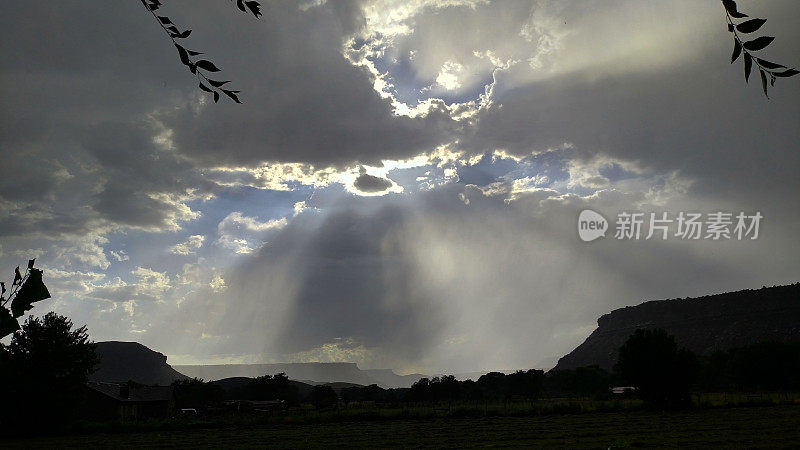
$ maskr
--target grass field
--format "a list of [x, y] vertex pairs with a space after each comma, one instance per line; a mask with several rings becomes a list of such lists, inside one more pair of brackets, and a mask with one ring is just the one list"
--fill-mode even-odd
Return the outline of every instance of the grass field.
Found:
[[0, 448], [15, 448], [240, 448], [377, 447], [451, 447], [460, 448], [493, 446], [516, 447], [581, 448], [673, 447], [688, 448], [797, 448], [800, 443], [800, 405], [780, 405], [775, 406], [705, 409], [665, 412], [632, 411], [516, 417], [451, 417], [427, 419], [402, 419], [375, 421], [253, 425], [204, 429], [96, 434], [0, 441]]

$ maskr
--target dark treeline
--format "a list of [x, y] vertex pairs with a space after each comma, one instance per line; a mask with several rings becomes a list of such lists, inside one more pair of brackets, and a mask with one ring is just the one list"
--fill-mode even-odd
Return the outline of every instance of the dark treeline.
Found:
[[[384, 404], [468, 401], [532, 401], [539, 398], [579, 398], [610, 399], [612, 386], [631, 385], [643, 388], [638, 395], [646, 401], [663, 406], [678, 406], [687, 399], [690, 392], [775, 392], [800, 390], [800, 344], [766, 342], [700, 357], [676, 346], [669, 351], [655, 351], [652, 342], [646, 342], [645, 351], [660, 363], [653, 375], [628, 367], [625, 374], [620, 370], [609, 372], [597, 366], [582, 367], [545, 373], [540, 370], [519, 371], [509, 374], [490, 372], [475, 380], [460, 381], [451, 375], [420, 379], [409, 388], [384, 389], [377, 385], [344, 387], [337, 393], [331, 386], [319, 385], [302, 391], [284, 374], [268, 375], [245, 381], [236, 386], [225, 388], [195, 379], [175, 383], [176, 404], [180, 407], [203, 407], [221, 404], [224, 399], [255, 400], [282, 400], [288, 405], [307, 403], [320, 407], [333, 407], [340, 401], [345, 404], [366, 402]], [[656, 331], [648, 335], [674, 343], [672, 336]], [[654, 367], [653, 361], [634, 361], [633, 365]], [[641, 378], [630, 378], [630, 372]]]
[[697, 383], [698, 390], [705, 391], [731, 392], [776, 391], [800, 391], [800, 343], [765, 342], [714, 353], [710, 356], [699, 358], [699, 375]]
[[476, 400], [499, 400], [506, 401], [514, 399], [525, 400], [533, 400], [540, 397], [545, 376], [542, 370], [518, 371], [508, 375], [498, 372], [491, 372], [481, 376], [477, 381], [468, 380], [462, 381], [456, 380], [454, 376], [450, 375], [428, 379], [424, 378], [413, 384], [402, 400], [412, 402], [435, 401]]

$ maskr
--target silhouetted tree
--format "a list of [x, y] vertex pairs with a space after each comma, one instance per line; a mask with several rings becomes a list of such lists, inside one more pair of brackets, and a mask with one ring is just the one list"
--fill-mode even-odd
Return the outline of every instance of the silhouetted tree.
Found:
[[531, 369], [526, 371], [518, 371], [512, 374], [506, 376], [508, 387], [508, 395], [512, 397], [517, 397], [530, 400], [535, 400], [540, 396], [544, 380], [544, 372], [540, 370]]
[[335, 391], [331, 386], [325, 385], [315, 385], [312, 390], [310, 397], [311, 402], [317, 409], [333, 407], [338, 404], [339, 398]]
[[430, 401], [431, 397], [430, 387], [431, 381], [428, 377], [423, 377], [412, 384], [412, 385], [407, 394], [406, 399], [413, 402]]
[[619, 358], [615, 368], [625, 382], [633, 384], [639, 388], [642, 399], [657, 407], [686, 405], [690, 399], [690, 388], [697, 374], [697, 363], [695, 355], [686, 349], [678, 349], [673, 336], [662, 329], [637, 329], [619, 349]]
[[490, 372], [483, 375], [477, 380], [476, 384], [481, 393], [481, 397], [486, 400], [506, 400], [509, 395], [509, 389], [505, 374], [498, 372]]
[[172, 384], [174, 391], [175, 402], [177, 408], [195, 408], [202, 409], [219, 405], [223, 402], [225, 394], [223, 389], [218, 385], [207, 383], [202, 380], [197, 378], [185, 380], [177, 380]]
[[85, 326], [72, 330], [72, 322], [67, 318], [51, 312], [40, 318], [29, 317], [19, 332], [15, 332], [9, 345], [0, 345], [0, 384], [4, 391], [4, 398], [0, 405], [0, 421], [22, 428], [37, 426], [46, 423], [66, 420], [79, 403], [84, 391], [84, 385], [99, 361], [93, 342], [89, 341], [87, 330]]
[[[42, 280], [42, 270], [34, 268], [35, 259], [30, 259], [24, 275], [20, 272], [19, 266], [15, 269], [15, 273], [11, 288], [6, 298], [7, 289], [4, 282], [0, 282], [0, 339], [20, 329], [17, 319], [27, 311], [33, 308], [33, 303], [50, 298], [50, 294]], [[10, 302], [10, 311], [6, 307]]]
[[273, 375], [267, 375], [255, 378], [248, 384], [240, 394], [243, 399], [252, 400], [274, 400], [278, 399], [283, 400], [289, 404], [298, 404], [298, 391], [296, 387], [290, 383], [290, 381], [285, 373], [280, 373]]

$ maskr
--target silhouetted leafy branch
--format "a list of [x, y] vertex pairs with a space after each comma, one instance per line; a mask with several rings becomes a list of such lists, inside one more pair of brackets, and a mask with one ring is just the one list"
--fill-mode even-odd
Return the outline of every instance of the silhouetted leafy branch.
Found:
[[[220, 81], [209, 78], [206, 73], [215, 73], [221, 70], [212, 62], [206, 59], [195, 58], [204, 53], [187, 49], [175, 39], [186, 39], [192, 32], [191, 28], [181, 31], [169, 17], [155, 14], [162, 5], [160, 0], [140, 0], [146, 9], [152, 14], [158, 24], [167, 34], [178, 51], [180, 61], [197, 77], [200, 89], [211, 94], [215, 103], [219, 101], [220, 94], [224, 94], [237, 103], [242, 103], [238, 97], [239, 91], [221, 87], [230, 82], [229, 80]], [[248, 11], [258, 18], [262, 15], [260, 2], [251, 0], [235, 0], [237, 8], [248, 14]]]
[[725, 8], [728, 24], [728, 31], [734, 35], [734, 47], [731, 59], [731, 65], [743, 54], [745, 79], [748, 83], [753, 64], [758, 68], [765, 96], [768, 98], [768, 86], [774, 86], [777, 77], [789, 77], [799, 74], [798, 70], [754, 56], [752, 52], [763, 50], [775, 39], [771, 36], [762, 36], [744, 42], [739, 34], [748, 34], [759, 30], [767, 19], [754, 18], [735, 23], [733, 19], [747, 19], [747, 15], [738, 11], [735, 0], [721, 0]]
[[[0, 339], [20, 329], [17, 319], [33, 307], [33, 303], [50, 298], [50, 294], [42, 280], [42, 270], [34, 268], [35, 259], [30, 259], [24, 275], [20, 272], [19, 265], [15, 270], [15, 274], [8, 297], [5, 296], [7, 290], [4, 282], [0, 282]], [[7, 303], [11, 303], [10, 310], [6, 308]]]

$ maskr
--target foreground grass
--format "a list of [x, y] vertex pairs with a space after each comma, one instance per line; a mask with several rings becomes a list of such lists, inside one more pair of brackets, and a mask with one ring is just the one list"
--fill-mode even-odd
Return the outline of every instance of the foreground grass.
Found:
[[17, 439], [0, 442], [1, 448], [293, 448], [326, 447], [452, 447], [458, 448], [492, 446], [525, 447], [615, 448], [637, 447], [796, 448], [800, 439], [800, 405], [778, 405], [774, 406], [701, 409], [665, 412], [637, 411], [601, 412], [520, 417], [433, 417], [429, 419], [400, 419], [380, 421], [354, 421], [311, 423], [267, 423], [215, 428], [121, 433], [104, 433], [56, 437]]

